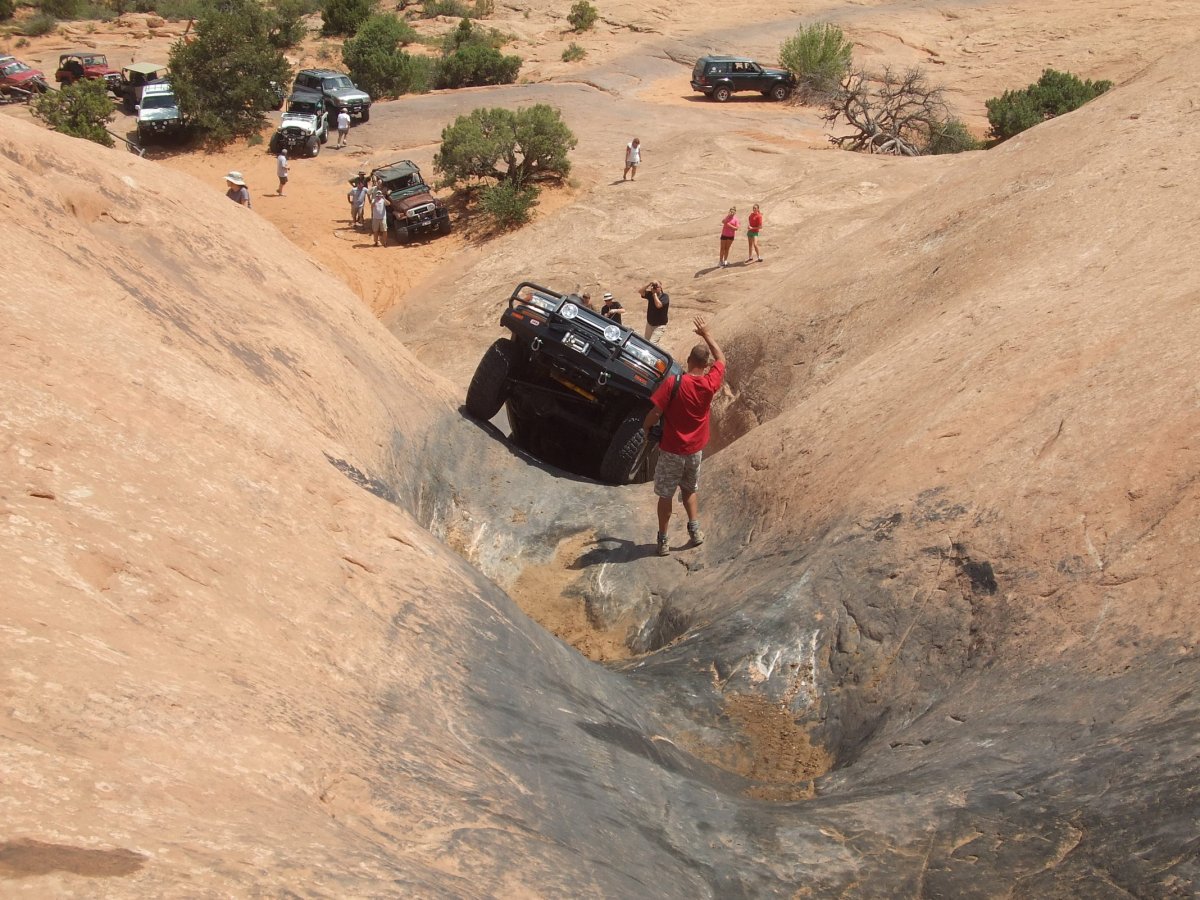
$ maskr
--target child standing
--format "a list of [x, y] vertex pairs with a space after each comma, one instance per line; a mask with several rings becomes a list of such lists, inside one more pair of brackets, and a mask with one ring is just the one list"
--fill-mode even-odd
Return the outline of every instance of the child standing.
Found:
[[720, 252], [719, 267], [728, 267], [728, 256], [738, 228], [741, 226], [736, 214], [736, 208], [732, 207], [722, 221], [722, 228], [720, 240]]
[[755, 203], [748, 219], [748, 227], [747, 234], [749, 249], [749, 254], [747, 262], [756, 261], [762, 261], [758, 240], [764, 221], [759, 204]]

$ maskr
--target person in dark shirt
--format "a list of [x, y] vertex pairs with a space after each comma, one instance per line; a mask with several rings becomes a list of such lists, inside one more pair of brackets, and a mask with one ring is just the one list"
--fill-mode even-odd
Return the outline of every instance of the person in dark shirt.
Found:
[[644, 335], [646, 339], [652, 343], [658, 344], [664, 335], [669, 318], [669, 295], [663, 289], [662, 282], [656, 280], [648, 283], [639, 294], [647, 301], [647, 323]]
[[603, 305], [601, 311], [602, 315], [610, 319], [619, 325], [622, 324], [622, 316], [626, 311], [616, 299], [610, 291], [603, 294]]

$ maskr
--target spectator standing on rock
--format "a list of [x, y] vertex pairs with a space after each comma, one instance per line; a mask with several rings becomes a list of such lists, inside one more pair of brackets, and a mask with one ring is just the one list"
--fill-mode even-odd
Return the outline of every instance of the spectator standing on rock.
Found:
[[669, 319], [669, 310], [670, 296], [663, 289], [661, 281], [650, 281], [639, 294], [647, 301], [647, 323], [644, 335], [651, 343], [658, 344], [664, 335]]
[[625, 157], [625, 167], [622, 180], [625, 181], [627, 177], [631, 181], [636, 179], [636, 172], [640, 162], [641, 147], [639, 138], [636, 137], [627, 145]]
[[691, 546], [701, 545], [705, 539], [698, 517], [698, 484], [703, 451], [709, 440], [711, 403], [724, 378], [725, 358], [721, 349], [709, 332], [704, 317], [695, 317], [695, 332], [705, 341], [691, 348], [687, 361], [687, 372], [675, 379], [666, 379], [651, 397], [653, 407], [643, 422], [647, 434], [661, 418], [663, 425], [660, 452], [654, 475], [654, 490], [657, 497], [657, 554], [664, 557], [670, 553], [667, 534], [676, 488], [680, 491], [682, 503], [688, 518], [687, 527]]
[[622, 324], [622, 316], [626, 311], [616, 299], [610, 291], [603, 294], [603, 304], [601, 310], [602, 315], [619, 325]]
[[722, 228], [720, 240], [720, 252], [719, 267], [727, 267], [729, 253], [738, 228], [741, 226], [736, 214], [736, 208], [731, 207], [727, 215], [722, 221]]
[[756, 261], [762, 261], [761, 253], [758, 242], [759, 235], [763, 225], [763, 216], [760, 209], [760, 205], [755, 203], [748, 219], [747, 237], [748, 241], [748, 257], [747, 262]]
[[281, 148], [277, 161], [277, 176], [279, 180], [278, 196], [284, 196], [284, 190], [289, 178], [289, 164], [286, 148]]
[[248, 189], [241, 173], [236, 171], [231, 171], [227, 175], [225, 180], [228, 188], [226, 194], [228, 198], [246, 207], [251, 207], [250, 197]]
[[348, 199], [351, 210], [351, 225], [358, 225], [364, 222], [364, 211], [370, 196], [365, 181], [356, 180], [348, 193]]
[[391, 204], [382, 191], [377, 189], [372, 196], [371, 207], [371, 232], [375, 246], [387, 246], [387, 207]]
[[346, 107], [341, 107], [337, 117], [337, 123], [338, 141], [337, 148], [341, 148], [345, 146], [351, 123], [351, 118]]

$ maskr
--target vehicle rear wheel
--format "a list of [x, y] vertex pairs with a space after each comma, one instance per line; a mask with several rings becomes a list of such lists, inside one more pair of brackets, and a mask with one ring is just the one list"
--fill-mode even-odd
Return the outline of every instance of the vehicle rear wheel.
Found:
[[517, 349], [512, 339], [502, 338], [495, 341], [480, 360], [467, 391], [465, 405], [469, 414], [478, 420], [489, 421], [498, 413], [506, 398], [508, 380], [516, 363]]
[[775, 101], [783, 101], [788, 97], [789, 91], [787, 85], [781, 83], [771, 87], [769, 94], [770, 98]]
[[643, 426], [646, 413], [635, 411], [625, 417], [615, 431], [601, 462], [599, 470], [600, 480], [614, 484], [625, 484], [635, 479], [642, 465], [647, 447], [646, 435]]
[[728, 86], [722, 85], [715, 88], [711, 95], [715, 101], [723, 103], [728, 101], [731, 96], [731, 90]]

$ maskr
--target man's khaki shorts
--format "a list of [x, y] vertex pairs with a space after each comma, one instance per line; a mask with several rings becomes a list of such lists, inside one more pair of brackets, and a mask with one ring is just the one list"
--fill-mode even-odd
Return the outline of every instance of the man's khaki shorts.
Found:
[[657, 496], [667, 499], [672, 499], [678, 487], [687, 493], [694, 493], [698, 488], [699, 474], [703, 450], [689, 455], [680, 455], [661, 451], [656, 466], [654, 480], [654, 491]]

